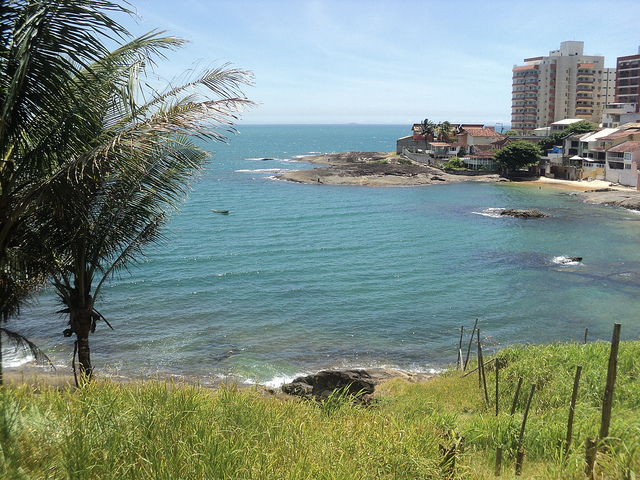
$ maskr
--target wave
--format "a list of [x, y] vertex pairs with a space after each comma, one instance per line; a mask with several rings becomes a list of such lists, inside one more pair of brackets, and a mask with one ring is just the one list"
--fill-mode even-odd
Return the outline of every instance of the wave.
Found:
[[494, 218], [501, 218], [501, 212], [505, 209], [503, 208], [487, 208], [479, 212], [474, 211], [470, 213], [474, 214]]
[[3, 352], [2, 365], [3, 368], [16, 368], [34, 361], [34, 357], [30, 354], [21, 354], [17, 352]]
[[269, 168], [267, 169], [244, 169], [236, 170], [233, 172], [238, 173], [275, 173], [277, 174], [290, 171], [294, 171], [293, 169], [273, 168]]
[[567, 266], [575, 266], [582, 265], [581, 261], [581, 257], [580, 257], [555, 256], [552, 260], [553, 263], [558, 265]]

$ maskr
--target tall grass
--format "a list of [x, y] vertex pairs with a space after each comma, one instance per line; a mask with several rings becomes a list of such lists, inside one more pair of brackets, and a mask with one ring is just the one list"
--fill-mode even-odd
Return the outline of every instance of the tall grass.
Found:
[[[462, 379], [454, 370], [424, 384], [412, 384], [396, 380], [382, 386], [371, 407], [358, 406], [339, 393], [320, 405], [227, 386], [214, 391], [196, 386], [150, 382], [127, 384], [96, 382], [79, 390], [44, 388], [37, 390], [25, 385], [0, 389], [0, 478], [15, 479], [249, 478], [253, 479], [444, 478], [438, 444], [450, 445], [456, 434], [466, 438], [464, 450], [458, 449], [455, 478], [493, 478], [496, 446], [504, 445], [503, 478], [513, 477], [513, 464], [528, 388], [523, 388], [515, 415], [508, 414], [518, 376], [523, 376], [526, 385], [537, 384], [524, 438], [525, 452], [524, 478], [583, 478], [585, 440], [598, 434], [609, 344], [598, 343], [586, 345], [571, 344], [506, 348], [498, 354], [506, 365], [500, 372], [500, 414], [496, 416], [493, 396], [488, 406], [474, 374]], [[598, 473], [604, 478], [629, 478], [640, 473], [640, 379], [640, 342], [621, 343], [610, 438], [606, 449], [598, 456]], [[568, 407], [576, 364], [583, 365], [571, 451], [564, 452]], [[495, 379], [493, 370], [487, 372], [488, 380]]]

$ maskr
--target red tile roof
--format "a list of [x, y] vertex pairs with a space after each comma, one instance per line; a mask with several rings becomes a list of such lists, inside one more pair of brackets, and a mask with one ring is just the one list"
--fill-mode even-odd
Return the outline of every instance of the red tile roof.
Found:
[[631, 152], [640, 150], [640, 141], [628, 141], [623, 143], [612, 148], [608, 149], [608, 152], [613, 152], [617, 153], [622, 152]]
[[463, 131], [474, 137], [487, 137], [504, 138], [504, 136], [500, 133], [494, 131], [496, 130], [485, 128], [465, 128]]

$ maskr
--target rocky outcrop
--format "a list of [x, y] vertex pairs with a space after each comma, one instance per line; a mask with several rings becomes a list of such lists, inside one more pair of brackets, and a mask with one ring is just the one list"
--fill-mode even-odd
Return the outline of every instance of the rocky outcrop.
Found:
[[374, 368], [367, 370], [350, 369], [344, 370], [325, 370], [313, 375], [298, 377], [292, 382], [281, 387], [283, 393], [321, 401], [327, 398], [337, 390], [347, 389], [348, 394], [356, 397], [364, 403], [368, 403], [374, 393], [376, 386], [393, 379], [400, 379], [410, 382], [425, 382], [437, 375], [433, 373], [423, 373], [409, 372], [388, 368]]
[[590, 203], [607, 205], [620, 207], [633, 210], [640, 210], [640, 192], [631, 190], [618, 190], [607, 188], [602, 189], [596, 189], [583, 192], [580, 195], [586, 203]]
[[299, 396], [310, 399], [323, 400], [327, 398], [337, 390], [342, 390], [352, 396], [357, 397], [365, 401], [371, 397], [375, 389], [375, 382], [369, 374], [363, 370], [325, 370], [316, 374], [297, 378], [291, 383], [282, 386], [282, 391], [287, 394]]
[[505, 209], [499, 214], [503, 216], [508, 216], [520, 218], [538, 218], [551, 217], [551, 215], [540, 211], [536, 209]]
[[322, 164], [328, 166], [282, 173], [275, 178], [293, 182], [309, 184], [342, 185], [390, 186], [417, 186], [467, 181], [498, 181], [498, 175], [485, 175], [477, 176], [453, 175], [431, 166], [408, 161], [392, 154], [380, 152], [347, 152], [341, 153], [304, 157], [299, 160], [307, 163]]

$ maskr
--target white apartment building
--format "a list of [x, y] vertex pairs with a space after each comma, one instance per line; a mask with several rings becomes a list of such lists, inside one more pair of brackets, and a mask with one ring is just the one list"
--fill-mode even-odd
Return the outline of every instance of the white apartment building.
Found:
[[604, 57], [583, 55], [584, 42], [578, 41], [562, 42], [559, 49], [548, 53], [550, 55], [524, 59], [525, 65], [513, 67], [511, 128], [521, 134], [533, 132], [537, 128], [544, 128], [557, 121], [568, 118], [576, 118], [590, 121], [596, 124], [600, 124], [604, 107], [615, 99], [615, 68], [604, 68]]

